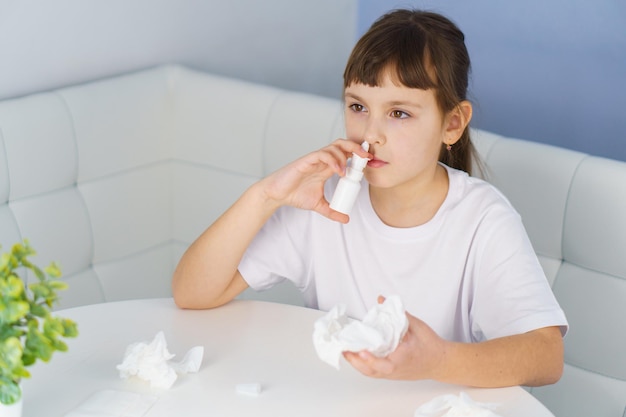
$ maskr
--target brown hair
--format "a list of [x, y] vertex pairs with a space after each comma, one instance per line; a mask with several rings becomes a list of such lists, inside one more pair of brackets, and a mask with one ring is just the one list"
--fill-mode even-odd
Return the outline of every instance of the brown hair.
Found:
[[[390, 68], [401, 84], [410, 88], [434, 89], [439, 107], [444, 114], [454, 109], [461, 101], [466, 100], [470, 67], [470, 58], [464, 42], [464, 35], [456, 25], [444, 16], [431, 12], [399, 9], [388, 13], [377, 20], [356, 44], [349, 58], [344, 73], [344, 89], [355, 82], [372, 86], [378, 86], [385, 71]], [[471, 139], [468, 125], [450, 152], [442, 143], [439, 160], [449, 166], [471, 173], [472, 158], [476, 155]]]

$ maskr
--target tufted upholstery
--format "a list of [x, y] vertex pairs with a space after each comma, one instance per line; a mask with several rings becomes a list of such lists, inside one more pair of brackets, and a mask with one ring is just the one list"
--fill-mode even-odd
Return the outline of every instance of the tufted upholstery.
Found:
[[[189, 243], [241, 194], [253, 182], [285, 162], [287, 153], [275, 151], [283, 147], [296, 152], [319, 147], [338, 136], [342, 125], [338, 103], [332, 100], [203, 74], [178, 67], [161, 67], [115, 78], [11, 100], [0, 102], [0, 243], [5, 251], [16, 241], [27, 237], [39, 254], [33, 259], [42, 265], [57, 260], [71, 288], [63, 294], [60, 308], [96, 302], [169, 295], [171, 274], [180, 256]], [[270, 296], [284, 301], [301, 302], [293, 297], [295, 291], [287, 286]]]
[[[0, 102], [0, 243], [5, 248], [26, 236], [38, 251], [37, 262], [59, 261], [69, 286], [60, 307], [132, 298], [170, 295], [170, 278], [178, 259], [187, 246], [254, 181], [302, 154], [320, 147], [342, 134], [341, 106], [338, 101], [210, 75], [174, 66], [169, 66], [7, 101]], [[556, 385], [530, 390], [559, 417], [622, 416], [626, 407], [626, 214], [626, 164], [536, 143], [475, 131], [473, 136], [486, 167], [483, 175], [501, 189], [519, 210], [549, 280], [572, 326], [565, 340], [567, 362], [563, 379]], [[241, 297], [262, 297], [299, 304], [301, 300], [292, 286], [284, 285], [262, 296], [247, 292]]]
[[565, 371], [560, 382], [552, 386], [531, 389], [532, 393], [548, 406], [558, 417], [593, 416], [621, 416], [626, 405], [626, 216], [626, 163], [595, 157], [572, 151], [526, 141], [510, 139], [484, 132], [476, 132], [475, 141], [488, 168], [485, 174], [510, 200], [521, 214], [530, 237], [555, 294], [566, 313], [570, 324], [570, 330], [565, 339]]

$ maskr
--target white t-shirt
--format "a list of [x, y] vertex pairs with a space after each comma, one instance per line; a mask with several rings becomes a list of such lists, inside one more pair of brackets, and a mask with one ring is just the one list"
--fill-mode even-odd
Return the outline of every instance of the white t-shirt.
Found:
[[[473, 342], [521, 333], [543, 327], [558, 325], [566, 332], [567, 321], [551, 290], [518, 214], [502, 194], [489, 184], [460, 171], [448, 167], [449, 191], [441, 207], [431, 220], [420, 226], [409, 228], [396, 228], [385, 225], [375, 213], [370, 201], [368, 184], [364, 180], [348, 224], [340, 224], [311, 211], [283, 207], [272, 216], [252, 242], [238, 268], [248, 285], [257, 290], [267, 289], [284, 279], [289, 279], [302, 291], [308, 306], [326, 311], [340, 303], [346, 304], [349, 315], [360, 320], [377, 301], [378, 296], [399, 295], [409, 313], [423, 320], [445, 339], [463, 342]], [[326, 192], [329, 202], [337, 178], [327, 182]]]

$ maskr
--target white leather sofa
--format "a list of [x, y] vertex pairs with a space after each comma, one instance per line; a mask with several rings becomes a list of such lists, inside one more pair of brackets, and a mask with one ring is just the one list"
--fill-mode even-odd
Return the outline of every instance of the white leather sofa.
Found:
[[[201, 73], [176, 66], [168, 66], [0, 102], [0, 242], [4, 249], [26, 237], [38, 251], [37, 263], [59, 262], [70, 288], [63, 296], [61, 307], [134, 298], [170, 296], [170, 277], [183, 250], [253, 182], [298, 156], [342, 136], [343, 124], [340, 101]], [[473, 137], [486, 166], [485, 177], [499, 187], [519, 210], [553, 289], [567, 314], [572, 328], [566, 338], [566, 369], [559, 384], [530, 390], [559, 417], [622, 416], [626, 409], [626, 164], [528, 141], [512, 139], [477, 130]], [[247, 292], [244, 296], [301, 304], [295, 289], [285, 284], [263, 295]]]

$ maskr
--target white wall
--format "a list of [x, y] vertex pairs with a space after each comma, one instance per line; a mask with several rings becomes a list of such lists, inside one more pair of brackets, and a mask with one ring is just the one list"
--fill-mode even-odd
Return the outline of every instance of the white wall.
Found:
[[549, 143], [601, 156], [626, 160], [626, 111], [623, 106], [626, 92], [626, 2], [622, 0], [528, 0], [524, 1], [462, 0], [359, 0], [359, 34], [366, 30], [373, 20], [386, 11], [398, 7], [417, 7], [442, 12], [458, 24], [466, 35], [466, 41], [473, 63], [472, 97], [476, 104], [474, 125], [506, 135]]
[[18, 96], [170, 62], [182, 63], [196, 68], [277, 86], [337, 97], [341, 95], [343, 67], [354, 41], [356, 29], [356, 0], [318, 0], [311, 2], [282, 0], [0, 0], [0, 99]]

